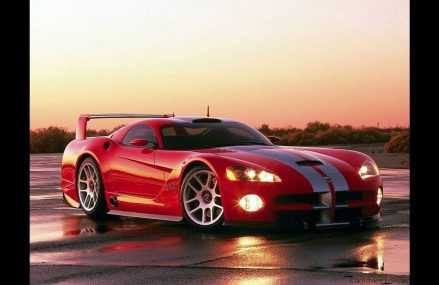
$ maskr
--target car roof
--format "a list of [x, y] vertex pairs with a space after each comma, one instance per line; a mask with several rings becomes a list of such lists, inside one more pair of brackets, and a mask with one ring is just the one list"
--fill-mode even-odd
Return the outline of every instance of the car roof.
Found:
[[160, 128], [166, 125], [177, 123], [195, 123], [193, 124], [202, 123], [210, 123], [233, 122], [238, 122], [233, 120], [225, 118], [219, 118], [196, 116], [175, 116], [177, 117], [157, 118], [147, 118], [132, 122], [121, 128], [116, 131], [110, 135], [114, 140], [118, 141], [122, 141], [127, 131], [136, 125], [141, 125], [145, 124], [151, 127], [158, 133]]
[[[143, 122], [148, 123], [154, 122], [159, 123], [162, 125], [174, 123], [201, 123], [206, 122], [206, 123], [210, 121], [213, 123], [218, 120], [218, 123], [223, 122], [236, 122], [236, 121], [226, 118], [203, 117], [201, 116], [174, 116], [176, 117], [162, 118], [151, 118], [143, 119], [132, 123], [139, 123]], [[198, 121], [199, 122], [194, 122], [194, 121]]]

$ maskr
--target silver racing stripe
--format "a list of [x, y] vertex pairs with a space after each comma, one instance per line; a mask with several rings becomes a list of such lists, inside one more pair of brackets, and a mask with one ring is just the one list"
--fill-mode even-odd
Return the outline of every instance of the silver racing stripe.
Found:
[[[326, 192], [330, 191], [330, 189], [327, 182], [316, 170], [311, 167], [305, 167], [297, 165], [296, 162], [304, 160], [292, 152], [287, 150], [279, 149], [254, 149], [250, 152], [257, 154], [268, 157], [275, 160], [279, 161], [289, 166], [297, 171], [305, 177], [311, 185], [314, 192]], [[244, 151], [246, 150], [240, 147], [239, 151]]]
[[[321, 173], [322, 172], [330, 178], [335, 191], [348, 191], [348, 185], [342, 173], [333, 165], [326, 160], [308, 151], [289, 148], [285, 147], [269, 148], [243, 148], [237, 147], [236, 149], [240, 151], [247, 151], [273, 159], [283, 163], [289, 166], [304, 176], [311, 185], [314, 192], [321, 193], [320, 196], [321, 207], [327, 206], [327, 208], [320, 208], [320, 224], [328, 224], [333, 222], [333, 199], [333, 195], [336, 193], [331, 192], [329, 184], [330, 184]], [[320, 161], [324, 164], [312, 167], [306, 166], [301, 166], [296, 163], [302, 160], [307, 159]], [[321, 172], [315, 169], [318, 168]]]
[[347, 191], [349, 190], [347, 182], [342, 173], [333, 165], [326, 160], [325, 160], [320, 157], [318, 157], [308, 151], [304, 150], [300, 153], [302, 154], [308, 158], [314, 160], [322, 161], [323, 165], [317, 165], [318, 168], [322, 170], [325, 174], [331, 178], [335, 191]]

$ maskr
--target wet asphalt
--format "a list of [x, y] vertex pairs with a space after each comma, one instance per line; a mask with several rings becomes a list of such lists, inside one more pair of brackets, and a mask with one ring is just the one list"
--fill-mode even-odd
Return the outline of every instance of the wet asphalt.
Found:
[[355, 283], [370, 284], [409, 284], [409, 243], [410, 239], [409, 170], [397, 169], [385, 169], [381, 171], [384, 181], [384, 199], [382, 214], [383, 221], [378, 228], [357, 230], [343, 229], [308, 232], [289, 229], [267, 229], [228, 227], [216, 232], [206, 232], [198, 231], [183, 223], [177, 223], [111, 216], [107, 220], [95, 221], [88, 218], [80, 210], [70, 208], [62, 202], [60, 186], [61, 154], [30, 155], [30, 274], [31, 284], [200, 284], [349, 284]]

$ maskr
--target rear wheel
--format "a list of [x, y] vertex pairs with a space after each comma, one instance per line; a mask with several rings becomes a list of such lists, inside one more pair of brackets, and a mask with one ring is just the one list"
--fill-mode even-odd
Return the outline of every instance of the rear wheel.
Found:
[[221, 200], [220, 190], [214, 173], [207, 166], [197, 166], [190, 170], [185, 177], [182, 184], [181, 193], [181, 200], [184, 218], [188, 222], [194, 227], [202, 229], [208, 229], [217, 228], [221, 226], [224, 220], [224, 211]]
[[99, 218], [104, 216], [108, 211], [107, 205], [105, 200], [104, 189], [101, 176], [98, 165], [94, 160], [90, 158], [86, 158], [81, 164], [78, 172], [77, 181], [77, 189], [81, 207], [85, 213], [89, 216], [93, 218]]

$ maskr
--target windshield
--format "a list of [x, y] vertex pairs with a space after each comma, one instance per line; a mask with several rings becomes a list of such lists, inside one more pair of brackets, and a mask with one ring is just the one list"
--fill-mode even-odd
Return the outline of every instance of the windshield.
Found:
[[220, 123], [177, 123], [165, 126], [160, 129], [165, 149], [181, 150], [198, 149], [239, 145], [273, 145], [268, 138], [256, 130], [241, 123], [233, 122], [222, 122]]

